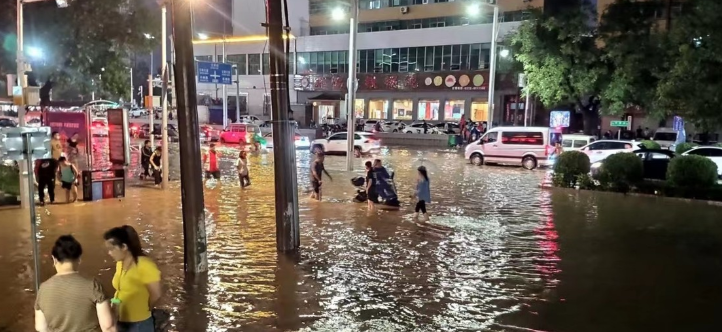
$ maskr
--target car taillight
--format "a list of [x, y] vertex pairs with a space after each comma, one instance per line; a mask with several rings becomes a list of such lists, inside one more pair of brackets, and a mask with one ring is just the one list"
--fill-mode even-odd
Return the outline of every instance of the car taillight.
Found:
[[295, 136], [295, 140], [297, 141], [302, 139], [301, 138], [300, 136]]

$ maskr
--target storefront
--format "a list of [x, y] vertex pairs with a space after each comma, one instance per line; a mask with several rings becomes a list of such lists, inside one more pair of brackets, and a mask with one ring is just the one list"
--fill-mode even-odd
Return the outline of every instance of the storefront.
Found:
[[[464, 71], [436, 73], [426, 72], [392, 74], [358, 74], [359, 85], [354, 106], [356, 118], [395, 120], [408, 122], [424, 120], [429, 121], [459, 121], [462, 115], [473, 121], [488, 121], [489, 115], [487, 102], [488, 94], [487, 87], [488, 71], [462, 72]], [[315, 109], [320, 107], [318, 96], [334, 94], [338, 99], [334, 104], [336, 117], [341, 117], [339, 112], [346, 112], [340, 109], [346, 94], [346, 74], [334, 75], [297, 75], [294, 82], [298, 103], [315, 102]], [[501, 107], [505, 94], [516, 94], [515, 89], [497, 90], [496, 99]], [[500, 106], [498, 111], [494, 116], [496, 122], [502, 121], [504, 114]], [[323, 111], [319, 109], [313, 116], [321, 118]], [[503, 87], [510, 84], [497, 84]]]

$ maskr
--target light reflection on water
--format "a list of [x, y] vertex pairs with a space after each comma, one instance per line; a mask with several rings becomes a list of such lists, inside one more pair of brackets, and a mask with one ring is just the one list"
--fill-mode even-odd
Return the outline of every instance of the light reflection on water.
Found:
[[[237, 149], [221, 147], [222, 186], [212, 183], [206, 191], [209, 272], [205, 281], [188, 280], [182, 272], [182, 222], [177, 181], [167, 193], [132, 182], [125, 199], [40, 209], [41, 249], [46, 254], [53, 239], [63, 233], [74, 233], [86, 248], [82, 269], [85, 274], [98, 275], [109, 291], [113, 264], [102, 248], [101, 233], [109, 227], [126, 223], [137, 227], [150, 254], [163, 270], [166, 293], [163, 305], [174, 309], [177, 331], [513, 331], [529, 329], [552, 331], [602, 331], [575, 317], [555, 321], [550, 308], [562, 310], [570, 294], [579, 290], [564, 288], [564, 273], [587, 268], [578, 257], [566, 252], [577, 264], [565, 267], [564, 235], [573, 250], [580, 245], [574, 238], [594, 236], [599, 228], [592, 212], [607, 206], [601, 218], [624, 218], [610, 211], [611, 202], [625, 202], [619, 197], [546, 192], [535, 188], [544, 174], [514, 168], [469, 166], [453, 151], [439, 150], [415, 151], [398, 149], [382, 151], [381, 158], [396, 174], [398, 190], [406, 202], [400, 212], [368, 212], [365, 205], [350, 203], [355, 191], [348, 179], [361, 172], [364, 159], [356, 160], [355, 172], [345, 172], [345, 158], [328, 156], [325, 163], [335, 180], [324, 184], [325, 203], [310, 202], [306, 194], [311, 156], [305, 151], [298, 151], [302, 248], [299, 256], [277, 256], [275, 242], [272, 154], [251, 155], [251, 189], [240, 190], [232, 165]], [[32, 277], [28, 225], [17, 211], [3, 211], [13, 221], [1, 236], [0, 263], [5, 271], [0, 278], [2, 285], [15, 285], [0, 290], [0, 326], [20, 331], [31, 329], [33, 294], [22, 290], [31, 286]], [[432, 186], [431, 223], [421, 225], [412, 220], [413, 208], [407, 197], [413, 192], [417, 166], [423, 163], [430, 171]], [[640, 208], [651, 208], [655, 201], [629, 198]], [[51, 267], [48, 255], [43, 258], [43, 278], [49, 277]], [[584, 220], [592, 227], [569, 230], [569, 224]], [[584, 317], [585, 301], [577, 301], [578, 316]], [[699, 217], [715, 213], [708, 206]], [[625, 232], [624, 225], [606, 231]], [[561, 222], [567, 233], [558, 229]]]

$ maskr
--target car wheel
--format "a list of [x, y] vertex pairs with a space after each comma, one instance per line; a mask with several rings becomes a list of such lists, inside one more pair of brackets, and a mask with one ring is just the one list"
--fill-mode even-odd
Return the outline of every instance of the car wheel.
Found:
[[412, 134], [414, 132], [410, 131], [405, 132], [408, 134]]
[[525, 169], [532, 170], [536, 168], [537, 166], [537, 161], [535, 157], [531, 156], [527, 156], [522, 159], [522, 165]]
[[470, 157], [470, 161], [473, 165], [478, 166], [479, 166], [483, 165], [484, 159], [483, 161], [483, 156], [479, 153], [475, 153]]
[[393, 132], [396, 133], [399, 131], [396, 129], [394, 129]]

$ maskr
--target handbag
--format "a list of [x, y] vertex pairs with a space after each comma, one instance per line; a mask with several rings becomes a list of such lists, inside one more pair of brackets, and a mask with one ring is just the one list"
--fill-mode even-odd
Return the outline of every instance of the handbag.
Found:
[[170, 311], [167, 309], [163, 309], [155, 308], [151, 310], [152, 316], [154, 322], [154, 326], [155, 332], [165, 332], [169, 331], [170, 325]]

